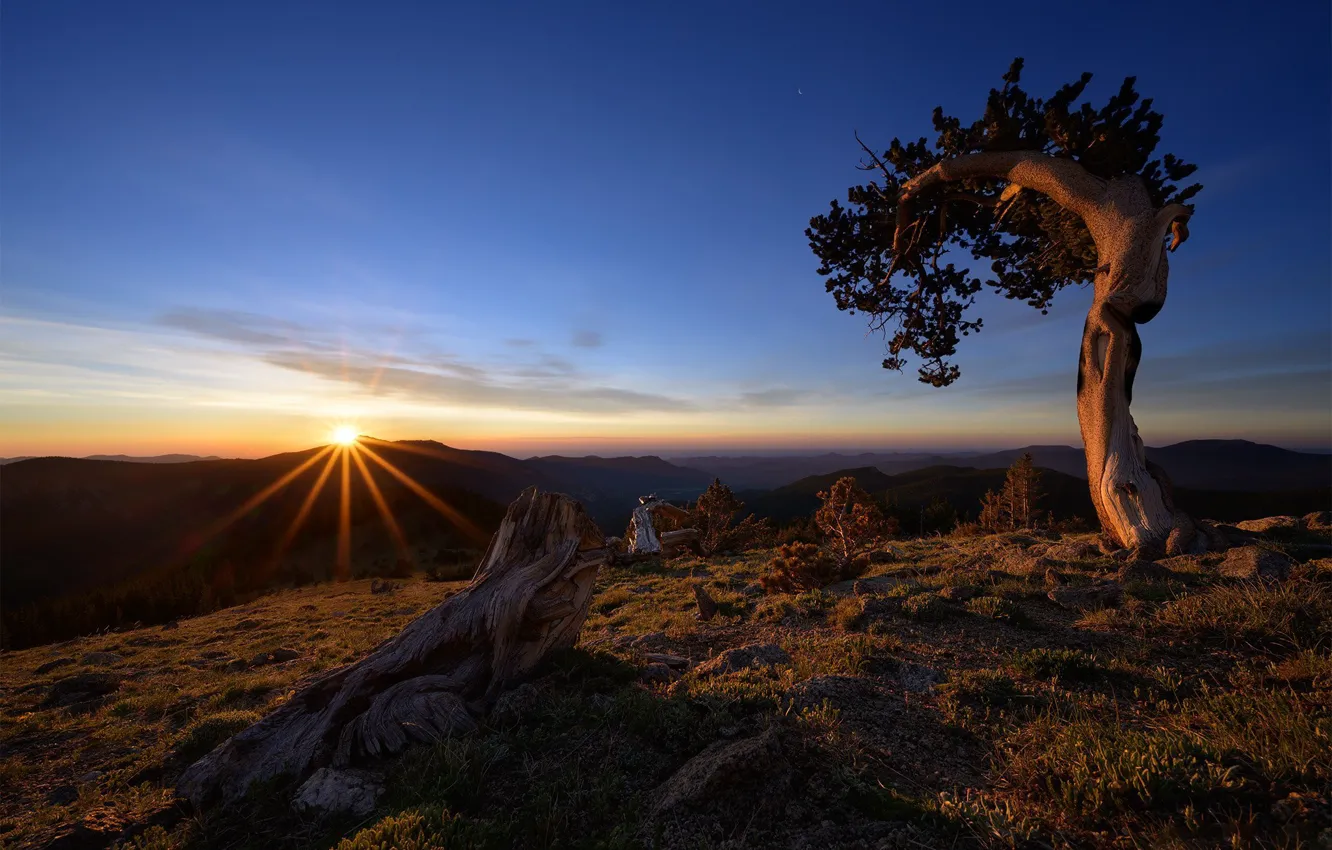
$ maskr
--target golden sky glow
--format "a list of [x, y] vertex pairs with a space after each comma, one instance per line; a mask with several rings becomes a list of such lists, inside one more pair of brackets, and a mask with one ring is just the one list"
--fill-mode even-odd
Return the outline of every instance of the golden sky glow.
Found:
[[[349, 361], [368, 363], [361, 381], [355, 368], [310, 370], [159, 328], [136, 326], [112, 327], [0, 316], [0, 456], [179, 453], [249, 458], [296, 450], [366, 434], [385, 439], [433, 439], [459, 448], [495, 450], [512, 454], [660, 454], [777, 449], [934, 449], [1080, 443], [1068, 372], [1053, 356], [983, 363], [988, 375], [965, 377], [957, 386], [940, 392], [876, 368], [871, 340], [824, 379], [791, 378], [779, 388], [762, 391], [701, 378], [658, 380], [641, 372], [545, 375], [502, 353], [490, 361], [479, 359], [467, 383], [431, 386], [436, 374], [423, 366], [391, 374], [379, 367], [397, 354], [347, 354]], [[1238, 437], [1290, 445], [1313, 444], [1330, 430], [1327, 398], [1297, 388], [1309, 379], [1258, 366], [1225, 381], [1197, 382], [1189, 371], [1179, 383], [1156, 386], [1165, 370], [1150, 363], [1140, 372], [1133, 410], [1150, 446], [1198, 437]], [[565, 400], [587, 391], [599, 407]]]

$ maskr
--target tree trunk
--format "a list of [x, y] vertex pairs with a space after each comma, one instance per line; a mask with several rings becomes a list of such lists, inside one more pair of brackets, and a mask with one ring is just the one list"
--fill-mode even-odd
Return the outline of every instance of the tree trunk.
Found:
[[1006, 193], [1014, 187], [1041, 192], [1084, 220], [1098, 251], [1094, 298], [1084, 330], [1078, 373], [1078, 415], [1085, 446], [1090, 493], [1105, 534], [1121, 547], [1137, 549], [1144, 556], [1225, 547], [1225, 536], [1205, 524], [1197, 525], [1174, 506], [1168, 481], [1160, 468], [1146, 462], [1142, 443], [1129, 411], [1134, 376], [1141, 354], [1141, 341], [1134, 325], [1149, 322], [1164, 305], [1167, 283], [1166, 235], [1171, 235], [1171, 252], [1185, 240], [1191, 209], [1178, 203], [1156, 210], [1141, 178], [1135, 174], [1107, 181], [1092, 174], [1071, 158], [1051, 156], [1039, 151], [979, 152], [945, 159], [903, 184], [899, 190], [893, 262], [885, 279], [893, 274], [908, 245], [913, 197], [941, 183], [978, 179], [1007, 180]]
[[1084, 329], [1080, 355], [1077, 392], [1079, 421], [1085, 448], [1090, 493], [1104, 532], [1122, 547], [1136, 549], [1146, 558], [1205, 548], [1207, 537], [1199, 535], [1192, 520], [1174, 507], [1168, 480], [1161, 469], [1147, 462], [1137, 427], [1130, 413], [1133, 384], [1143, 347], [1135, 325], [1146, 323], [1158, 313], [1166, 298], [1168, 268], [1165, 239], [1168, 230], [1174, 232], [1174, 247], [1183, 239], [1174, 222], [1188, 213], [1184, 207], [1153, 208], [1140, 179], [1131, 177], [1108, 182], [1102, 201], [1084, 217], [1098, 250], [1100, 264], [1095, 279], [1095, 294]]
[[505, 685], [533, 669], [550, 650], [575, 644], [588, 609], [598, 568], [607, 558], [604, 537], [579, 504], [565, 495], [539, 493], [532, 487], [511, 504], [470, 585], [414, 621], [364, 659], [320, 678], [254, 725], [233, 737], [184, 771], [177, 792], [197, 805], [238, 800], [257, 782], [284, 775], [303, 780], [320, 768], [347, 769], [398, 751], [414, 741], [428, 741], [470, 729]]

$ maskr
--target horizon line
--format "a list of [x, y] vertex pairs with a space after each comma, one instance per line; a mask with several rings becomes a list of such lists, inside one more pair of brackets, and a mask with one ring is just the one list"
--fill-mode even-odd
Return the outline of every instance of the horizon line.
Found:
[[[498, 449], [464, 448], [431, 438], [407, 438], [396, 440], [382, 440], [367, 434], [362, 436], [387, 443], [430, 442], [460, 451], [488, 451], [522, 460], [547, 457], [646, 458], [655, 457], [666, 461], [692, 458], [797, 457], [882, 455], [886, 454], [946, 456], [972, 454], [987, 454], [1037, 448], [1063, 448], [1080, 451], [1083, 447], [1066, 443], [1029, 443], [1017, 445], [948, 447], [845, 447], [821, 445], [802, 447], [766, 447], [671, 449], [624, 454], [577, 451], [570, 453], [527, 451], [512, 454]], [[281, 455], [317, 450], [326, 446], [315, 445], [303, 448], [248, 455], [197, 454], [185, 451], [169, 451], [153, 454], [135, 454], [109, 451], [80, 455], [47, 453], [0, 455], [0, 463], [43, 458], [80, 459], [148, 459], [177, 456], [202, 460], [260, 460]], [[1230, 437], [1196, 437], [1147, 447], [1159, 449], [1190, 442], [1242, 442], [1310, 454], [1332, 454], [1332, 442], [1317, 444], [1282, 443]]]

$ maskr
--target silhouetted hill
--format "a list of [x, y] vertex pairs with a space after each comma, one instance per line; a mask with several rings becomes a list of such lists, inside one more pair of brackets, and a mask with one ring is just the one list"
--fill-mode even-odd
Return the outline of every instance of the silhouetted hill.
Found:
[[[11, 608], [42, 596], [68, 594], [151, 575], [195, 568], [211, 575], [229, 562], [237, 587], [261, 587], [280, 574], [312, 579], [331, 576], [340, 512], [344, 470], [337, 460], [281, 564], [273, 562], [275, 552], [328, 461], [320, 459], [292, 479], [289, 484], [221, 530], [217, 526], [270, 485], [295, 471], [321, 451], [315, 449], [254, 460], [224, 460], [179, 464], [147, 464], [45, 457], [9, 465], [0, 494], [0, 559], [4, 564], [4, 607]], [[433, 548], [482, 547], [501, 516], [504, 507], [475, 486], [482, 477], [469, 469], [406, 452], [383, 450], [379, 453], [459, 512], [465, 523], [446, 520], [405, 485], [370, 463], [371, 473], [413, 551], [427, 545]], [[349, 463], [344, 473], [350, 484], [348, 503], [354, 569], [371, 567], [370, 561], [397, 554], [356, 464]]]
[[712, 480], [706, 473], [678, 466], [655, 456], [603, 458], [595, 456], [580, 457], [546, 456], [533, 458], [525, 462], [530, 468], [559, 483], [558, 489], [580, 500], [607, 534], [617, 535], [624, 531], [639, 496], [655, 494], [665, 499], [682, 501], [695, 499]]
[[853, 454], [827, 453], [807, 456], [706, 456], [674, 458], [671, 462], [679, 466], [700, 471], [710, 479], [718, 476], [734, 490], [767, 490], [779, 487], [803, 477], [822, 475], [853, 468], [875, 467], [890, 473], [942, 463], [957, 462], [956, 458], [945, 459], [940, 455], [921, 453], [867, 453]]
[[[819, 505], [818, 492], [825, 490], [838, 478], [849, 475], [855, 478], [861, 487], [888, 505], [904, 522], [904, 531], [912, 531], [905, 517], [938, 500], [946, 501], [962, 516], [977, 514], [981, 498], [987, 490], [998, 490], [1003, 484], [1007, 469], [978, 469], [967, 467], [939, 465], [890, 476], [873, 467], [847, 470], [805, 478], [775, 490], [766, 492], [746, 492], [740, 495], [750, 512], [782, 522], [811, 514]], [[1093, 521], [1095, 516], [1085, 481], [1051, 470], [1042, 470], [1042, 486], [1049, 495], [1045, 503], [1053, 512], [1056, 519], [1066, 519], [1076, 516]]]
[[[255, 460], [213, 460], [184, 463], [149, 463], [67, 458], [34, 458], [8, 465], [0, 493], [0, 560], [4, 565], [4, 607], [11, 608], [40, 597], [73, 593], [158, 573], [194, 567], [210, 572], [219, 564], [230, 561], [241, 586], [261, 585], [277, 574], [323, 579], [332, 569], [344, 471], [337, 463], [281, 563], [271, 563], [274, 552], [319, 477], [325, 461], [314, 462], [286, 487], [210, 538], [210, 529], [269, 485], [294, 471], [322, 450], [312, 449]], [[638, 496], [653, 492], [672, 498], [694, 498], [709, 482], [700, 472], [678, 468], [658, 458], [542, 458], [522, 460], [494, 452], [460, 450], [434, 441], [387, 442], [365, 437], [363, 444], [429, 492], [458, 509], [476, 530], [470, 534], [442, 516], [407, 485], [366, 457], [366, 464], [416, 557], [429, 561], [434, 550], [484, 546], [508, 502], [529, 486], [576, 495], [609, 534], [621, 533]], [[358, 465], [350, 462], [345, 473], [351, 484], [349, 501], [354, 571], [372, 568], [401, 554], [386, 530]]]
[[[122, 454], [118, 455], [94, 455], [83, 458], [89, 460], [111, 460], [138, 463], [185, 463], [203, 460], [214, 460], [221, 459], [217, 456], [200, 456], [184, 454], [170, 454], [154, 456], [130, 456]], [[32, 459], [37, 456], [19, 456], [8, 458], [0, 458], [0, 466], [20, 461]]]
[[[821, 455], [802, 457], [701, 457], [676, 459], [678, 464], [719, 476], [735, 489], [773, 489], [801, 478], [872, 466], [890, 475], [941, 465], [964, 466], [979, 469], [1006, 468], [1024, 453], [1030, 452], [1037, 466], [1086, 480], [1085, 458], [1081, 449], [1065, 446], [1029, 446], [990, 453]], [[1332, 481], [1332, 454], [1298, 452], [1243, 440], [1196, 440], [1145, 450], [1148, 458], [1166, 470], [1176, 487], [1199, 490], [1232, 490], [1250, 492], [1277, 492], [1326, 488]]]
[[[770, 491], [743, 491], [738, 495], [755, 515], [784, 522], [811, 514], [819, 505], [817, 494], [842, 476], [853, 476], [862, 487], [888, 505], [904, 521], [904, 531], [912, 531], [907, 519], [916, 511], [940, 499], [951, 504], [959, 516], [975, 518], [984, 492], [1002, 488], [1007, 468], [986, 469], [940, 465], [889, 476], [875, 467], [848, 469], [817, 476], [811, 476]], [[1332, 507], [1332, 483], [1319, 487], [1273, 491], [1212, 490], [1186, 487], [1173, 488], [1177, 504], [1193, 516], [1227, 522], [1276, 515], [1299, 515]], [[1041, 504], [1058, 520], [1081, 517], [1093, 524], [1097, 522], [1085, 479], [1042, 467], [1042, 487], [1047, 495]]]

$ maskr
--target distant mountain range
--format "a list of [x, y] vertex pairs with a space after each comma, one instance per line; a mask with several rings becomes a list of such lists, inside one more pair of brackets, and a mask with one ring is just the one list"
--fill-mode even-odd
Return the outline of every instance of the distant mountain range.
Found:
[[[951, 505], [958, 517], [976, 519], [983, 494], [988, 490], [998, 491], [1004, 483], [1007, 468], [979, 469], [968, 467], [941, 465], [890, 475], [872, 466], [807, 477], [774, 490], [742, 491], [737, 496], [746, 503], [746, 510], [781, 523], [811, 514], [820, 504], [817, 494], [843, 476], [854, 477], [862, 488], [886, 504], [899, 519], [906, 534], [917, 531], [914, 521], [921, 510], [940, 500]], [[1179, 507], [1193, 516], [1227, 522], [1275, 515], [1300, 514], [1332, 507], [1332, 483], [1321, 487], [1268, 491], [1214, 490], [1174, 487], [1174, 497]], [[1080, 517], [1094, 527], [1097, 520], [1085, 479], [1047, 468], [1041, 468], [1041, 487], [1045, 494], [1039, 505], [1059, 520]]]
[[[133, 456], [118, 454], [116, 455], [92, 455], [79, 459], [90, 460], [107, 460], [136, 463], [162, 464], [167, 463], [184, 463], [207, 460], [219, 460], [219, 456], [200, 456], [184, 454], [170, 454], [154, 456]], [[19, 457], [0, 458], [0, 466], [21, 461], [34, 459], [39, 456], [17, 456]]]
[[[1032, 453], [1035, 465], [1086, 480], [1085, 456], [1081, 449], [1065, 446], [1031, 446], [989, 453], [928, 454], [922, 453], [867, 453], [855, 455], [828, 454], [791, 457], [677, 457], [673, 463], [720, 477], [736, 490], [773, 489], [805, 477], [845, 470], [872, 467], [890, 476], [935, 466], [968, 467], [978, 469], [1008, 468], [1024, 451]], [[1147, 447], [1147, 457], [1166, 470], [1175, 486], [1192, 489], [1273, 492], [1317, 488], [1332, 485], [1332, 455], [1294, 451], [1242, 440], [1193, 440], [1158, 448]]]
[[[198, 459], [187, 456], [101, 459], [37, 458], [9, 462], [0, 478], [0, 562], [3, 566], [3, 606], [6, 611], [36, 600], [104, 590], [149, 578], [159, 586], [188, 574], [206, 582], [224, 574], [240, 588], [329, 577], [335, 560], [343, 476], [351, 483], [347, 504], [353, 572], [363, 572], [402, 557], [356, 464], [332, 469], [318, 498], [303, 506], [324, 466], [314, 449], [257, 459]], [[1021, 452], [1030, 451], [1045, 472], [1048, 506], [1057, 517], [1093, 517], [1079, 450], [1062, 446], [1037, 446], [985, 454], [945, 456], [923, 454], [835, 455], [775, 458], [691, 458], [692, 467], [654, 457], [538, 457], [522, 460], [494, 452], [460, 450], [432, 441], [383, 442], [366, 437], [364, 444], [457, 513], [448, 520], [408, 485], [372, 462], [366, 462], [407, 544], [409, 559], [421, 566], [452, 552], [482, 549], [509, 501], [529, 485], [578, 497], [608, 536], [622, 534], [638, 497], [652, 493], [681, 503], [696, 497], [715, 476], [731, 485], [754, 513], [781, 521], [809, 515], [817, 505], [817, 493], [843, 474], [853, 474], [865, 488], [904, 512], [942, 498], [964, 516], [974, 516], [982, 493], [1000, 486], [1006, 469]], [[1192, 441], [1147, 451], [1173, 477], [1180, 506], [1196, 515], [1227, 521], [1283, 513], [1300, 513], [1332, 506], [1332, 456], [1298, 452], [1242, 441]], [[246, 506], [257, 494], [286, 475], [294, 480], [261, 504]], [[277, 559], [280, 543], [302, 509], [308, 516]]]
[[[257, 493], [310, 460], [319, 448], [265, 458], [146, 463], [96, 459], [34, 458], [6, 465], [0, 489], [0, 563], [4, 564], [4, 607], [13, 607], [44, 596], [76, 592], [200, 563], [230, 561], [240, 570], [272, 570], [271, 555], [319, 476], [323, 461], [311, 465], [286, 487], [205, 542], [210, 527], [239, 509]], [[537, 458], [523, 461], [499, 453], [461, 450], [430, 441], [387, 442], [368, 440], [364, 444], [442, 501], [457, 507], [478, 532], [468, 537], [459, 524], [447, 521], [407, 486], [368, 459], [366, 464], [414, 552], [426, 560], [439, 548], [483, 548], [508, 503], [528, 486], [568, 493], [581, 500], [608, 535], [622, 534], [639, 496], [654, 492], [665, 498], [692, 499], [709, 483], [705, 473], [680, 468], [655, 458]], [[287, 560], [310, 562], [303, 572], [326, 577], [333, 562], [342, 471], [334, 469], [288, 552]], [[398, 556], [357, 466], [348, 467], [354, 567]]]

